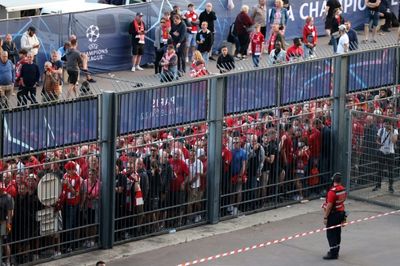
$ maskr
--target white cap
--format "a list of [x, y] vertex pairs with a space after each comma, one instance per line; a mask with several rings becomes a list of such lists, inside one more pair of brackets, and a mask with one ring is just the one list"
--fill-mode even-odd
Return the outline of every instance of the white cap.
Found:
[[343, 24], [342, 23], [339, 27], [339, 30], [341, 30], [345, 31], [346, 30], [346, 26]]

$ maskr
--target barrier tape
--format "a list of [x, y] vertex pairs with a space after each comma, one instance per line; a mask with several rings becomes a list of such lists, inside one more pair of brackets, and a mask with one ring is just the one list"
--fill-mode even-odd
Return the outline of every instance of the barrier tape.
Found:
[[225, 257], [235, 255], [246, 252], [254, 250], [260, 248], [267, 247], [272, 245], [299, 238], [322, 232], [336, 228], [344, 226], [351, 225], [362, 222], [368, 221], [386, 216], [393, 214], [400, 213], [400, 209], [382, 214], [372, 215], [372, 216], [359, 219], [329, 227], [326, 227], [306, 232], [305, 232], [275, 240], [241, 248], [212, 256], [202, 258], [176, 265], [179, 266], [185, 266], [194, 265], [219, 259]]

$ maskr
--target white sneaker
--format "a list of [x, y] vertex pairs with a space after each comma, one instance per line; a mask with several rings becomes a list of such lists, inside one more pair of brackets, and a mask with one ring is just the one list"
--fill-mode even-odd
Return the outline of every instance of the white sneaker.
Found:
[[237, 216], [239, 212], [238, 213], [238, 209], [239, 208], [235, 207], [234, 206], [232, 214], [233, 216]]
[[39, 255], [38, 254], [34, 254], [33, 257], [33, 261], [39, 260]]
[[195, 223], [197, 223], [201, 221], [202, 220], [201, 215], [197, 215], [194, 220]]
[[189, 58], [187, 56], [185, 59], [186, 64], [187, 63], [189, 62]]
[[94, 247], [95, 246], [95, 242], [94, 241], [90, 241], [90, 247]]
[[135, 66], [134, 65], [131, 69], [132, 72], [135, 72], [136, 68], [135, 70]]
[[138, 65], [137, 67], [136, 65], [136, 69], [140, 71], [145, 70]]

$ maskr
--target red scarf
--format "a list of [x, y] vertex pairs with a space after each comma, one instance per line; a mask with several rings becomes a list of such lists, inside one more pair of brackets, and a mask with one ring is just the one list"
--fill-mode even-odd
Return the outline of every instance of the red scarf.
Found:
[[135, 18], [134, 23], [135, 31], [139, 34], [134, 37], [139, 38], [139, 43], [144, 44], [144, 42], [145, 44], [144, 23], [141, 19], [140, 22], [140, 26], [137, 20]]
[[175, 51], [173, 51], [170, 55], [167, 51], [165, 54], [163, 58], [164, 63], [168, 63], [163, 66], [164, 71], [165, 70], [168, 70], [170, 59], [175, 55]]

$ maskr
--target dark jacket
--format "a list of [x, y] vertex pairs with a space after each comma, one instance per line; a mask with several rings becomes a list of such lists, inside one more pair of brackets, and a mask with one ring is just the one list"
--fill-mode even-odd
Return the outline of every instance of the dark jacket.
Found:
[[[186, 41], [186, 36], [187, 28], [184, 22], [182, 21], [177, 25], [174, 23], [172, 23], [171, 27], [170, 34], [172, 38], [174, 45], [176, 45], [179, 43], [182, 45], [184, 45]], [[176, 32], [179, 34], [177, 36], [173, 33]]]
[[223, 56], [222, 54], [218, 57], [217, 62], [217, 67], [220, 71], [220, 73], [223, 73], [225, 69], [225, 72], [231, 70], [235, 68], [235, 62], [233, 57], [231, 56], [233, 55], [228, 54], [225, 56]]
[[8, 43], [5, 41], [4, 40], [2, 47], [3, 50], [8, 52], [8, 59], [15, 65], [18, 60], [18, 51], [15, 43], [14, 42]]
[[[203, 32], [202, 30], [198, 32], [196, 36], [196, 41], [198, 45], [198, 49], [201, 53], [208, 52], [211, 50], [213, 43], [213, 35], [211, 31], [209, 30], [208, 30], [205, 32]], [[201, 44], [200, 41], [203, 40], [203, 41]]]
[[236, 18], [235, 23], [235, 28], [238, 35], [248, 34], [248, 28], [252, 26], [253, 24], [253, 22], [251, 18], [244, 12], [240, 12]]
[[26, 88], [27, 87], [34, 87], [37, 82], [38, 82], [40, 78], [40, 74], [39, 67], [34, 63], [32, 64], [24, 64], [21, 69], [21, 77], [23, 80]]

